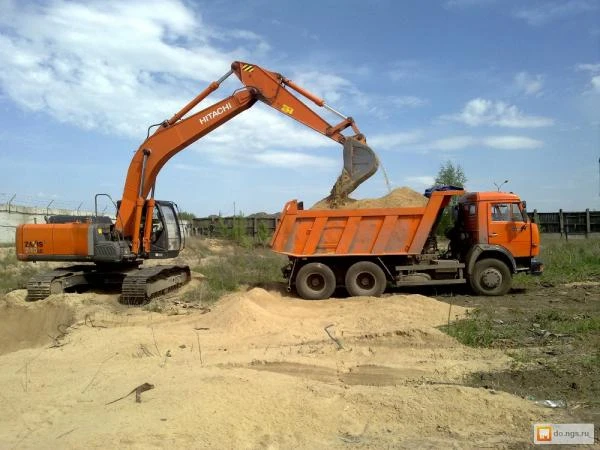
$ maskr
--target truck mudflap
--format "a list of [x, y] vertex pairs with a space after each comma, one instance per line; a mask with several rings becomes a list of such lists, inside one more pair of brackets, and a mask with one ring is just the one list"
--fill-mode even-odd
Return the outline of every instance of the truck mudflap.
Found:
[[542, 275], [544, 270], [544, 266], [543, 262], [534, 258], [531, 261], [530, 268], [529, 272], [531, 275], [538, 276]]

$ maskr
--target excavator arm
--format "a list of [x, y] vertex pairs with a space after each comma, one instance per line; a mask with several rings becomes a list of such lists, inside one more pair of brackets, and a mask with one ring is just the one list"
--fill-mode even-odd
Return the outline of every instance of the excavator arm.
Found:
[[[168, 160], [180, 151], [252, 106], [256, 101], [260, 101], [337, 142], [344, 145], [344, 168], [332, 190], [331, 197], [333, 202], [340, 201], [377, 170], [378, 161], [351, 117], [346, 117], [328, 105], [324, 101], [277, 73], [268, 71], [256, 65], [240, 62], [233, 62], [230, 71], [209, 86], [170, 119], [163, 122], [157, 130], [144, 141], [135, 154], [129, 167], [115, 227], [118, 233], [131, 241], [134, 255], [150, 249], [150, 227], [146, 227], [141, 237], [139, 232], [145, 207], [146, 223], [151, 223], [154, 205], [153, 192], [158, 173]], [[184, 118], [192, 109], [220, 86], [222, 82], [232, 74], [236, 75], [244, 86], [228, 97], [202, 110]], [[342, 120], [337, 124], [331, 125], [290, 91], [292, 90], [339, 116]], [[351, 126], [354, 136], [344, 136], [341, 132]]]

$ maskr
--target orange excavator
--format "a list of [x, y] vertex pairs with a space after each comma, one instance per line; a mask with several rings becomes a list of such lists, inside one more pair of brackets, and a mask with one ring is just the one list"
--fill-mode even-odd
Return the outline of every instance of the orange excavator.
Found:
[[[157, 129], [147, 137], [135, 154], [129, 166], [121, 201], [117, 203], [116, 221], [96, 215], [83, 220], [72, 216], [55, 216], [48, 219], [46, 224], [25, 224], [18, 227], [16, 233], [17, 257], [23, 261], [65, 261], [86, 263], [58, 269], [35, 276], [27, 282], [28, 299], [36, 300], [82, 286], [114, 284], [120, 285], [122, 300], [128, 303], [141, 303], [185, 284], [190, 278], [190, 268], [183, 265], [162, 265], [146, 267], [141, 264], [145, 259], [175, 258], [183, 248], [184, 241], [176, 207], [173, 202], [154, 200], [156, 176], [171, 157], [255, 104], [259, 100], [297, 121], [343, 145], [343, 168], [328, 197], [332, 205], [341, 204], [356, 187], [376, 172], [378, 160], [351, 117], [346, 117], [317, 97], [283, 76], [255, 65], [237, 61], [232, 63], [231, 70], [210, 85], [168, 120], [156, 125]], [[236, 75], [244, 86], [234, 91], [232, 95], [200, 111], [185, 117], [192, 109], [213, 92], [232, 74]], [[296, 96], [293, 91], [341, 118], [339, 123], [331, 125]], [[354, 134], [347, 136], [341, 133], [350, 127]]]

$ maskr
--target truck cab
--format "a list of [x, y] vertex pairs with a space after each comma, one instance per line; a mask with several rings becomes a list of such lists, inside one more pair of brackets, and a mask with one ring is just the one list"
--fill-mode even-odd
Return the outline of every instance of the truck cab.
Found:
[[472, 287], [478, 294], [489, 294], [499, 287], [499, 281], [507, 277], [503, 268], [498, 268], [494, 261], [502, 262], [511, 273], [526, 272], [535, 275], [542, 273], [543, 266], [535, 258], [540, 252], [540, 236], [538, 227], [528, 218], [524, 202], [515, 194], [500, 192], [470, 192], [460, 197], [456, 209], [455, 226], [448, 234], [452, 255], [466, 262]]

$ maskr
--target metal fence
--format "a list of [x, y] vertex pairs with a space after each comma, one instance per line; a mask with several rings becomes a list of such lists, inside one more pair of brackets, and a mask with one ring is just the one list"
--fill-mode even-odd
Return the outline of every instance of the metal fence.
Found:
[[[80, 201], [57, 198], [40, 193], [39, 195], [26, 195], [18, 193], [4, 193], [0, 192], [0, 211], [7, 212], [14, 212], [20, 208], [30, 208], [42, 211], [70, 211], [71, 214], [78, 215], [81, 213], [83, 215], [88, 214], [95, 209], [94, 201]], [[107, 199], [101, 196], [98, 206], [98, 214], [114, 215], [114, 205], [110, 204]]]
[[[269, 235], [273, 234], [279, 222], [279, 213], [274, 215], [224, 217], [214, 216], [193, 219], [191, 234], [199, 236], [216, 237], [225, 237], [231, 234], [232, 230], [236, 227], [240, 230], [244, 230], [247, 236], [256, 237], [265, 233]], [[530, 215], [533, 222], [538, 224], [541, 233], [559, 234], [563, 236], [576, 235], [587, 237], [594, 234], [600, 235], [600, 211], [592, 211], [588, 210], [577, 212], [566, 212], [561, 209], [557, 212], [539, 212], [535, 210]]]
[[561, 209], [557, 212], [538, 212], [534, 210], [531, 218], [539, 227], [541, 233], [550, 233], [559, 234], [562, 236], [577, 235], [587, 237], [593, 234], [600, 234], [600, 211], [591, 211], [587, 208], [585, 211], [573, 212], [568, 212]]
[[279, 222], [279, 213], [272, 215], [268, 215], [241, 217], [242, 216], [228, 217], [211, 216], [202, 218], [193, 218], [192, 224], [191, 234], [196, 236], [217, 237], [226, 237], [231, 235], [235, 229], [243, 231], [246, 236], [263, 239], [273, 234]]

